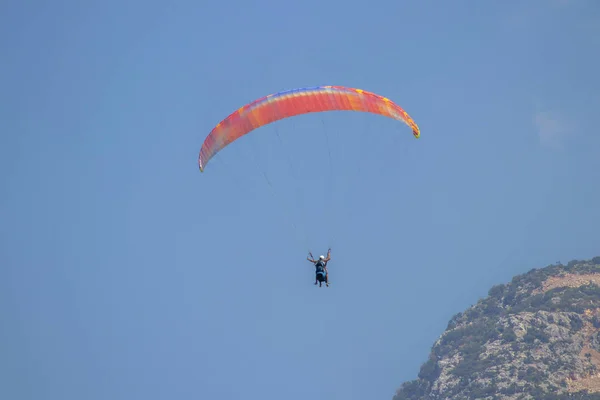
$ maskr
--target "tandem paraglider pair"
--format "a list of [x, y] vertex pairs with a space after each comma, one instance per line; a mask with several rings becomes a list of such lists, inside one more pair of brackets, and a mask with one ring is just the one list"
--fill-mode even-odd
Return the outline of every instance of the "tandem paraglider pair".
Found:
[[[360, 89], [340, 86], [327, 85], [323, 86], [294, 89], [268, 95], [243, 106], [232, 113], [214, 127], [205, 139], [200, 150], [198, 161], [198, 167], [202, 173], [211, 159], [222, 149], [243, 136], [256, 129], [282, 119], [304, 114], [333, 111], [352, 111], [376, 114], [400, 121], [410, 127], [415, 138], [420, 138], [420, 128], [404, 109], [389, 99], [380, 95]], [[330, 259], [330, 248], [326, 257], [321, 255], [317, 261], [310, 253], [308, 260], [314, 264], [316, 269], [316, 276], [315, 285], [325, 283], [329, 286], [327, 264]]]
[[327, 287], [329, 287], [327, 264], [331, 259], [331, 249], [328, 249], [327, 257], [321, 255], [318, 260], [315, 260], [311, 252], [309, 252], [309, 257], [307, 257], [307, 260], [314, 264], [316, 269], [315, 272], [315, 285], [319, 284], [319, 287], [321, 287], [323, 282], [325, 282]]

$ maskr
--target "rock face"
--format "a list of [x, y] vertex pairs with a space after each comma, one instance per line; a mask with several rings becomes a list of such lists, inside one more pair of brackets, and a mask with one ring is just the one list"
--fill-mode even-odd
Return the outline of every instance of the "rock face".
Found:
[[583, 400], [600, 400], [600, 257], [585, 261], [572, 261], [565, 265], [559, 264], [532, 270], [525, 274], [514, 277], [510, 283], [495, 286], [490, 289], [486, 298], [451, 319], [446, 330], [434, 344], [428, 360], [421, 368], [416, 380], [403, 383], [392, 400], [469, 400], [473, 399], [542, 400], [574, 399]]

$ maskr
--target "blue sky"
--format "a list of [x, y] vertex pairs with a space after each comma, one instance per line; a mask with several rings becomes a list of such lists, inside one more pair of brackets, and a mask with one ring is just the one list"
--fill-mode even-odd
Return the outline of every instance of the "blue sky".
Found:
[[[0, 166], [3, 171], [0, 189], [0, 314], [1, 318], [0, 397], [15, 399], [282, 399], [390, 399], [401, 382], [415, 377], [430, 348], [452, 315], [485, 296], [489, 287], [535, 267], [600, 255], [597, 230], [600, 225], [600, 140], [594, 118], [600, 106], [600, 55], [600, 5], [593, 1], [382, 1], [373, 3], [323, 0], [242, 2], [70, 1], [6, 1], [0, 5]], [[282, 121], [253, 132], [219, 153], [201, 174], [196, 166], [199, 148], [211, 128], [236, 108], [263, 95], [292, 88], [327, 84], [351, 86], [376, 92], [397, 101], [420, 124], [422, 137], [415, 141], [407, 127], [390, 119], [359, 113], [315, 114]], [[313, 287], [313, 267], [304, 259], [309, 248], [316, 256], [333, 246], [330, 289]]]

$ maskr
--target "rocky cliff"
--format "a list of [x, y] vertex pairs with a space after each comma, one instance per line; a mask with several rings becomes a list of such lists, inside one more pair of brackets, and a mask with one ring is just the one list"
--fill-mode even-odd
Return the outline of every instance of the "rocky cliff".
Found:
[[510, 283], [492, 287], [486, 298], [451, 319], [446, 330], [434, 344], [428, 360], [422, 365], [417, 379], [403, 384], [394, 396], [394, 400], [431, 400], [512, 399], [517, 400], [600, 399], [600, 257], [585, 261], [572, 261], [565, 265], [559, 264], [532, 270], [525, 274], [514, 277]]

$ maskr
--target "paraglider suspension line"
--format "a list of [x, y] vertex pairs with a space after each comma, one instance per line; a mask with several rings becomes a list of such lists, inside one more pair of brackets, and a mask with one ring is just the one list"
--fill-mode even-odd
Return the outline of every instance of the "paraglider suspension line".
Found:
[[333, 219], [332, 212], [333, 212], [332, 207], [332, 202], [333, 180], [333, 169], [331, 153], [331, 149], [328, 136], [327, 131], [324, 120], [322, 120], [328, 154], [329, 168], [329, 187], [327, 188], [328, 198], [328, 211], [327, 209], [328, 217], [330, 222], [329, 226], [330, 231], [329, 246], [333, 248], [333, 228], [332, 223]]

